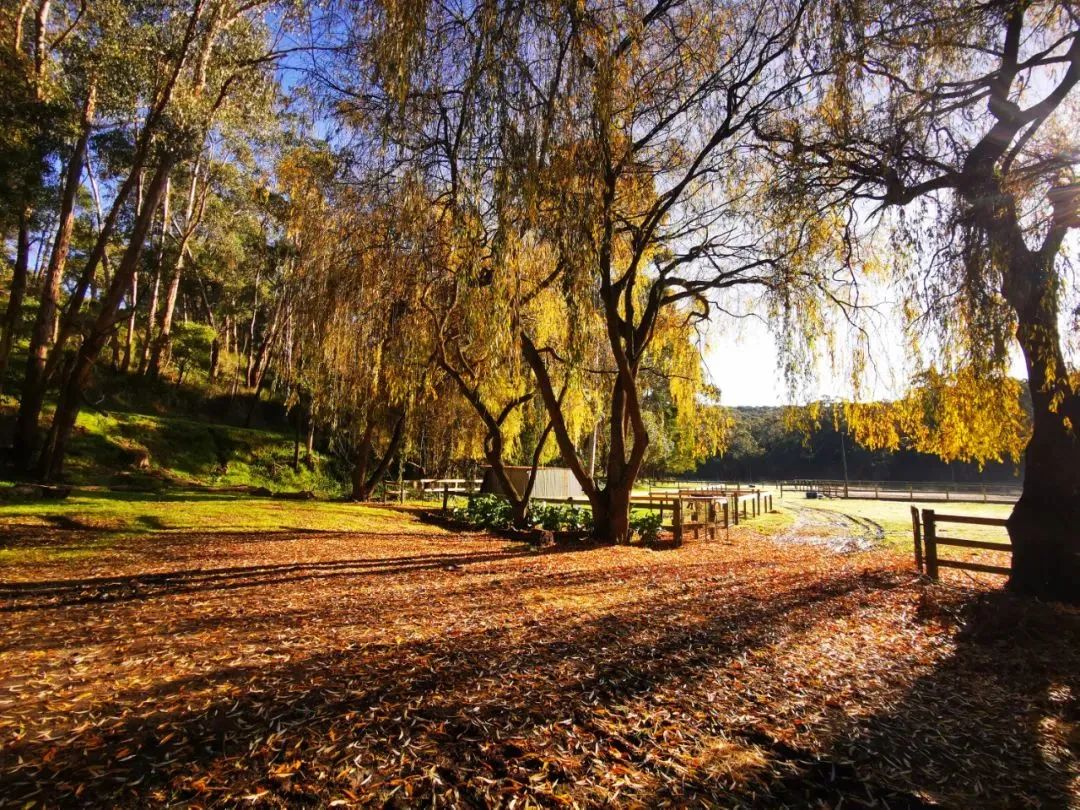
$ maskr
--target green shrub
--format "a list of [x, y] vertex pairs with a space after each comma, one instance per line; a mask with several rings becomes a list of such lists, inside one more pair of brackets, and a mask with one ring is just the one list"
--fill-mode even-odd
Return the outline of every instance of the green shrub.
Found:
[[529, 516], [532, 524], [546, 530], [553, 531], [565, 530], [578, 531], [591, 527], [591, 511], [571, 505], [535, 503], [530, 506]]
[[662, 519], [658, 511], [639, 511], [631, 514], [630, 521], [630, 528], [637, 533], [642, 541], [648, 543], [655, 542], [659, 537], [662, 526]]
[[459, 507], [452, 510], [453, 517], [479, 527], [494, 529], [501, 529], [509, 527], [512, 522], [512, 511], [509, 502], [500, 496], [488, 494], [472, 496], [464, 508]]

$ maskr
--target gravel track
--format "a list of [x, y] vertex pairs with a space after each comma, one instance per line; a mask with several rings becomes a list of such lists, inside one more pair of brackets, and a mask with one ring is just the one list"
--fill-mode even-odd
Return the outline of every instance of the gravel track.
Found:
[[788, 505], [796, 519], [791, 528], [776, 538], [782, 542], [807, 544], [824, 547], [836, 553], [851, 553], [868, 550], [881, 543], [885, 534], [882, 526], [870, 519], [813, 507]]

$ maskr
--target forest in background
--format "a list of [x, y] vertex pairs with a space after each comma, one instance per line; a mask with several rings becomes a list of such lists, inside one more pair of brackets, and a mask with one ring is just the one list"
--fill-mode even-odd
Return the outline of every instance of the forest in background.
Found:
[[808, 433], [791, 426], [786, 407], [732, 407], [732, 422], [725, 454], [705, 460], [697, 468], [694, 477], [710, 480], [735, 481], [767, 481], [805, 478], [843, 480], [845, 452], [849, 480], [896, 481], [924, 481], [970, 483], [1018, 483], [1021, 479], [1021, 466], [1011, 461], [989, 461], [981, 466], [973, 462], [945, 462], [935, 455], [911, 449], [868, 449], [860, 445], [830, 421], [824, 421], [816, 431]]

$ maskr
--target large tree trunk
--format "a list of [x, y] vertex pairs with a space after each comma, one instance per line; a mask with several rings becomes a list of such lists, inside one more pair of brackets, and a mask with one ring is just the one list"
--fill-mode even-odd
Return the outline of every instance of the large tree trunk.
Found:
[[351, 483], [351, 499], [355, 501], [368, 501], [377, 484], [382, 480], [394, 457], [398, 453], [403, 440], [406, 415], [403, 411], [396, 416], [391, 437], [386, 449], [372, 472], [368, 474], [369, 463], [373, 452], [373, 445], [371, 439], [373, 428], [369, 426], [353, 454], [353, 468], [350, 475]]
[[120, 305], [137, 269], [145, 241], [175, 159], [167, 152], [158, 167], [147, 191], [147, 197], [135, 222], [129, 242], [108, 289], [100, 304], [98, 314], [78, 351], [62, 388], [46, 445], [43, 449], [38, 467], [39, 475], [46, 480], [54, 480], [61, 475], [68, 442], [80, 409], [83, 394], [98, 356], [116, 327]]
[[[607, 479], [603, 488], [597, 486], [594, 479], [586, 470], [569, 433], [562, 411], [560, 402], [540, 353], [527, 335], [521, 335], [524, 356], [534, 373], [538, 387], [551, 420], [551, 426], [563, 459], [589, 499], [593, 514], [593, 534], [597, 540], [613, 543], [626, 543], [630, 536], [629, 518], [631, 494], [648, 444], [648, 436], [638, 413], [632, 410], [639, 407], [636, 384], [637, 364], [626, 362], [623, 373], [617, 374], [613, 384], [611, 409], [609, 415], [609, 450], [606, 467]], [[627, 454], [626, 439], [628, 427], [632, 433], [632, 443]], [[621, 350], [613, 336], [612, 343], [618, 354]]]
[[68, 162], [61, 199], [58, 229], [44, 276], [39, 306], [33, 327], [24, 378], [23, 399], [20, 405], [20, 421], [25, 415], [35, 414], [33, 425], [26, 430], [21, 423], [17, 425], [15, 439], [16, 462], [23, 470], [29, 466], [34, 453], [37, 427], [36, 415], [40, 412], [44, 391], [43, 377], [49, 350], [57, 331], [61, 286], [66, 263], [69, 254], [75, 220], [75, 205], [91, 132], [96, 98], [95, 85], [91, 83], [84, 106], [80, 134]]
[[365, 440], [360, 442], [354, 450], [352, 460], [352, 468], [350, 472], [351, 490], [351, 499], [355, 501], [367, 501], [370, 497], [371, 491], [368, 485], [368, 476], [367, 471], [372, 450], [372, 446], [369, 438], [365, 437]]
[[1007, 272], [1004, 291], [1018, 318], [1017, 338], [1025, 357], [1033, 412], [1033, 432], [1025, 452], [1023, 492], [1009, 519], [1008, 530], [1013, 546], [1010, 590], [1047, 599], [1080, 603], [1080, 421], [1080, 393], [1071, 385], [1061, 347], [1052, 259], [1029, 253]]
[[17, 254], [10, 287], [8, 304], [2, 326], [3, 331], [0, 337], [0, 391], [2, 391], [15, 334], [20, 323], [29, 269], [30, 239], [30, 212], [28, 208], [20, 214], [17, 235]]
[[593, 504], [593, 534], [597, 539], [613, 543], [626, 543], [630, 537], [630, 497], [633, 484], [628, 485], [624, 482], [608, 483], [601, 492], [598, 502]]

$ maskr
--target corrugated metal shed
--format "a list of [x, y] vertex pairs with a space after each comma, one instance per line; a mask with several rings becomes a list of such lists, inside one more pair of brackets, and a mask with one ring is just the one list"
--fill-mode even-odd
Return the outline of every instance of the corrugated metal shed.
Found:
[[[584, 496], [583, 490], [571, 471], [567, 468], [541, 467], [537, 469], [537, 480], [532, 493], [533, 497], [561, 499], [572, 497], [579, 498]], [[507, 475], [520, 493], [529, 479], [531, 468], [523, 466], [506, 466]], [[480, 492], [494, 494], [503, 494], [501, 484], [489, 466], [485, 470]]]

